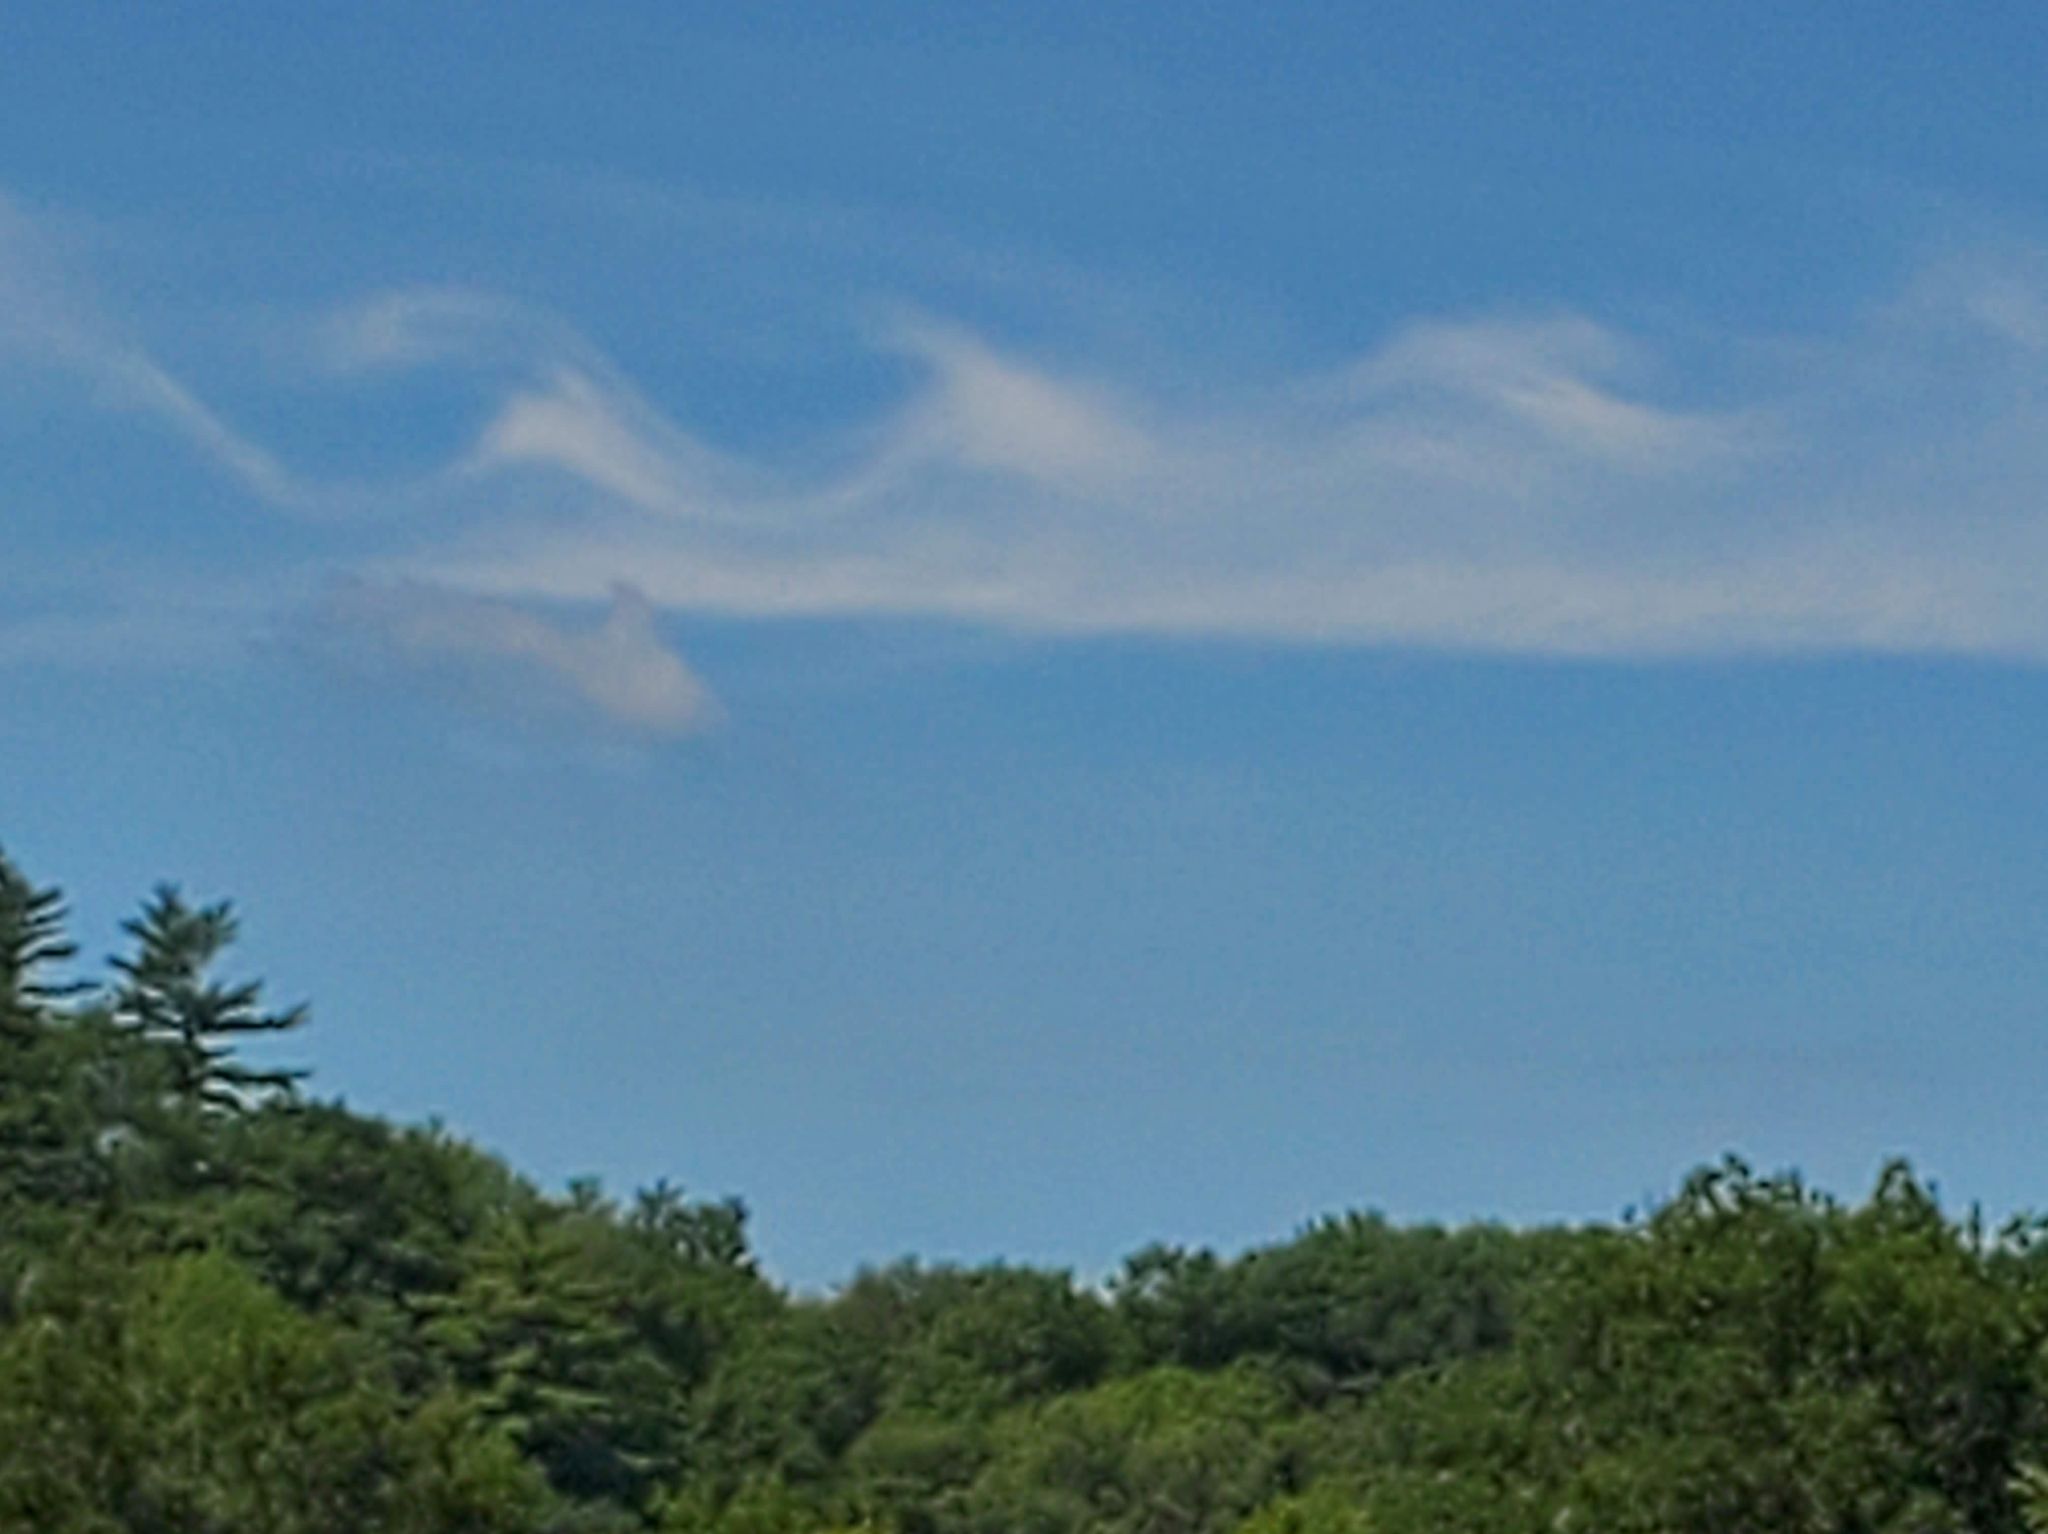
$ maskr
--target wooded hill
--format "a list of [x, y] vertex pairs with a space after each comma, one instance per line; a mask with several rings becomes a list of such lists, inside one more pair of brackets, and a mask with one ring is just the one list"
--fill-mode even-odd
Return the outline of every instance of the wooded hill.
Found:
[[1732, 1162], [1695, 1174], [1667, 1205], [1636, 1221], [1578, 1230], [1406, 1227], [1348, 1214], [1241, 1257], [1152, 1247], [1099, 1290], [1056, 1271], [902, 1265], [858, 1273], [828, 1298], [792, 1296], [756, 1270], [742, 1207], [654, 1187], [620, 1203], [587, 1186], [554, 1198], [442, 1130], [399, 1126], [309, 1097], [297, 1075], [248, 1065], [241, 1044], [304, 1023], [216, 972], [235, 935], [235, 913], [160, 889], [128, 926], [130, 949], [91, 985], [74, 981], [61, 901], [0, 857], [0, 1529], [48, 1534], [334, 1534], [338, 1531], [895, 1531], [906, 1534], [1909, 1534], [2047, 1529], [2048, 1369], [2048, 1254], [2036, 1224], [1953, 1219], [1903, 1166], [1856, 1207]]

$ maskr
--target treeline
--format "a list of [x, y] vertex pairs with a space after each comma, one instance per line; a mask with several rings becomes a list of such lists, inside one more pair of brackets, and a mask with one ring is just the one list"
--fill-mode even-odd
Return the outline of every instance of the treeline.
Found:
[[880, 1534], [1892, 1534], [2048, 1530], [2048, 1484], [2026, 1467], [2048, 1457], [2048, 1260], [2034, 1224], [1953, 1220], [1903, 1167], [1854, 1208], [1732, 1162], [1698, 1174], [1661, 1210], [1614, 1227], [1536, 1232], [1399, 1226], [1352, 1214], [1239, 1258], [1154, 1247], [1098, 1289], [1051, 1271], [900, 1266], [861, 1272], [827, 1299], [790, 1295], [757, 1272], [738, 1203], [693, 1201], [662, 1185], [619, 1203], [584, 1185], [555, 1198], [441, 1130], [401, 1127], [305, 1096], [297, 1073], [250, 1064], [242, 1044], [304, 1022], [216, 972], [235, 935], [234, 912], [159, 890], [127, 927], [131, 947], [91, 986], [74, 981], [60, 898], [0, 858], [0, 1530], [56, 1534], [216, 1534], [868, 1530]]

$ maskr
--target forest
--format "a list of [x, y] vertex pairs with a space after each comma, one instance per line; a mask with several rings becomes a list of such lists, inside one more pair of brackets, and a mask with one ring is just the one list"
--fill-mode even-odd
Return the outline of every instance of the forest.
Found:
[[760, 1271], [742, 1206], [657, 1185], [622, 1198], [582, 1183], [555, 1195], [441, 1127], [400, 1125], [318, 1098], [300, 1072], [254, 1063], [247, 1046], [307, 1022], [232, 972], [236, 911], [161, 886], [126, 925], [127, 951], [82, 979], [60, 892], [0, 856], [0, 1529], [48, 1534], [291, 1534], [335, 1530], [957, 1534], [1912, 1534], [2048, 1530], [2048, 1267], [2042, 1222], [1952, 1213], [1902, 1164], [1856, 1204], [1731, 1159], [1696, 1172], [1661, 1206], [1610, 1224], [1542, 1229], [1412, 1226], [1347, 1212], [1242, 1255], [1154, 1245], [1100, 1284], [1027, 1267], [898, 1265], [861, 1270], [828, 1295], [794, 1294]]

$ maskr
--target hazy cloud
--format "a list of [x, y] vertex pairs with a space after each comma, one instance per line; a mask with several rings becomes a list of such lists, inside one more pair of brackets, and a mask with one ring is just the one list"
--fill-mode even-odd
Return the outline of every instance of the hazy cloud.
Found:
[[915, 322], [896, 333], [901, 347], [930, 368], [929, 387], [897, 427], [902, 443], [936, 460], [953, 459], [966, 468], [1014, 475], [1081, 494], [1115, 487], [1153, 466], [1154, 448], [1145, 431], [1122, 413], [1118, 401], [1107, 391], [1063, 380], [1010, 358], [963, 330]]
[[70, 374], [90, 386], [97, 401], [108, 408], [143, 411], [165, 423], [260, 498], [279, 504], [300, 500], [301, 492], [274, 458], [227, 423], [93, 304], [67, 258], [62, 242], [0, 192], [0, 361], [14, 360]]
[[621, 584], [612, 589], [608, 608], [597, 623], [572, 627], [510, 602], [476, 597], [418, 582], [383, 585], [353, 580], [332, 591], [317, 616], [322, 648], [355, 664], [390, 665], [435, 675], [506, 705], [531, 703], [536, 685], [558, 702], [569, 702], [634, 731], [670, 736], [705, 727], [716, 718], [716, 705], [707, 688], [659, 634], [652, 609], [637, 590]]

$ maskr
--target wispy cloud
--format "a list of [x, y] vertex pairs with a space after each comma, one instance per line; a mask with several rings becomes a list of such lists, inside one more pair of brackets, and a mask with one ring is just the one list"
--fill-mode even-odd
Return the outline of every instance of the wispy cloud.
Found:
[[1194, 411], [1107, 376], [1065, 374], [953, 327], [909, 325], [892, 340], [923, 362], [924, 379], [835, 469], [806, 475], [726, 462], [640, 401], [567, 376], [504, 404], [470, 461], [504, 476], [544, 466], [587, 491], [574, 515], [496, 519], [455, 545], [398, 555], [394, 568], [505, 597], [590, 598], [627, 569], [659, 606], [740, 613], [941, 616], [1030, 629], [1217, 634], [1611, 656], [1827, 648], [2048, 655], [2048, 577], [2036, 576], [2048, 529], [2033, 500], [2048, 467], [2048, 362], [2027, 327], [2039, 292], [2008, 269], [1928, 282], [1910, 305], [1883, 306], [1843, 335], [1733, 339], [1705, 362], [1716, 386], [1688, 388], [1678, 358], [1580, 315], [1418, 322], [1346, 368]]
[[11, 358], [72, 375], [86, 384], [102, 407], [153, 415], [260, 498], [279, 505], [303, 500], [302, 490], [269, 453], [228, 424], [179, 379], [98, 310], [43, 220], [34, 219], [0, 192], [0, 360]]
[[[492, 294], [443, 288], [377, 294], [325, 324], [313, 359], [357, 391], [425, 369], [462, 374], [480, 406], [476, 430], [443, 446], [438, 468], [380, 494], [405, 511], [337, 540], [331, 567], [366, 579], [336, 618], [401, 655], [515, 662], [608, 716], [673, 730], [702, 718], [702, 689], [655, 633], [652, 612], [933, 617], [1028, 631], [1215, 635], [1620, 657], [1824, 649], [1988, 653], [2048, 660], [2048, 258], [2023, 249], [1930, 267], [1898, 295], [1825, 334], [1670, 339], [1567, 312], [1418, 318], [1350, 362], [1284, 382], [1159, 389], [1109, 357], [1076, 366], [925, 315], [899, 316], [876, 343], [913, 367], [894, 403], [804, 446], [748, 458], [666, 412], [563, 319]], [[70, 368], [173, 426], [263, 501], [301, 508], [338, 498], [229, 426], [184, 379], [93, 315], [19, 212], [0, 204], [0, 344]], [[564, 629], [551, 614], [563, 602], [609, 613], [596, 629]]]
[[934, 463], [1011, 476], [1083, 496], [1116, 490], [1156, 466], [1154, 448], [1147, 432], [1109, 391], [1062, 379], [1002, 353], [965, 330], [913, 320], [896, 327], [892, 339], [929, 369], [929, 385], [914, 406], [903, 414], [893, 433], [900, 449]]
[[644, 512], [708, 515], [730, 505], [740, 493], [738, 471], [701, 443], [673, 426], [621, 383], [563, 363], [533, 386], [520, 388], [504, 402], [462, 466], [470, 475], [528, 468], [556, 469]]
[[518, 606], [416, 582], [385, 585], [350, 580], [332, 590], [316, 614], [315, 637], [322, 651], [359, 666], [394, 667], [445, 681], [504, 708], [530, 709], [538, 686], [544, 703], [575, 706], [617, 726], [656, 735], [675, 735], [705, 727], [717, 718], [717, 704], [704, 684], [662, 639], [647, 601], [632, 586], [615, 585], [604, 617], [593, 625], [571, 626]]
[[[22, 561], [10, 544], [0, 556], [0, 668], [47, 667], [86, 673], [184, 675], [232, 666], [252, 656], [252, 642], [266, 631], [291, 580], [283, 576], [260, 587], [193, 564], [147, 558], [121, 562], [89, 550]], [[7, 503], [0, 499], [0, 529], [7, 525]]]

